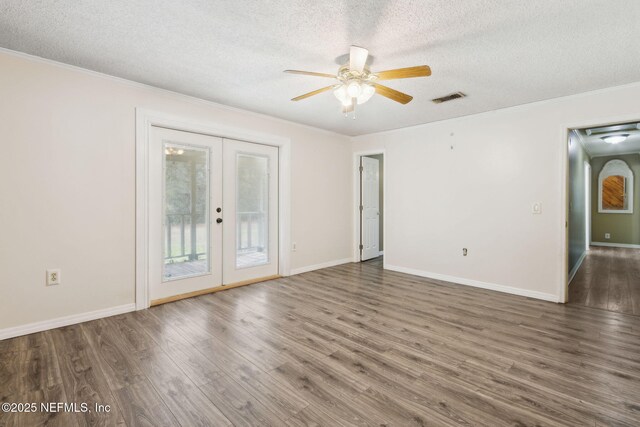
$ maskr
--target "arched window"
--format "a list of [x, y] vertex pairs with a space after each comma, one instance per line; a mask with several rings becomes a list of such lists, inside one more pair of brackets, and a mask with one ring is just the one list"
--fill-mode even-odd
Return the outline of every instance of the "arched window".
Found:
[[599, 199], [598, 213], [633, 213], [633, 188], [634, 180], [633, 173], [626, 162], [617, 159], [606, 162], [599, 175], [599, 184], [598, 188], [599, 194], [598, 201]]

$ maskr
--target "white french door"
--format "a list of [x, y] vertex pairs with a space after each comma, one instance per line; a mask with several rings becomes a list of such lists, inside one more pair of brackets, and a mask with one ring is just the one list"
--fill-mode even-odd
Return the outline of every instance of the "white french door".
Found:
[[223, 246], [224, 283], [229, 284], [271, 276], [278, 274], [278, 147], [224, 139], [224, 166], [223, 171], [224, 193], [223, 199], [224, 211]]
[[150, 301], [155, 301], [278, 274], [278, 148], [152, 126], [149, 153], [149, 261]]
[[380, 219], [379, 204], [379, 160], [368, 157], [361, 157], [361, 243], [362, 247], [361, 256], [362, 261], [374, 258], [379, 256], [379, 223]]

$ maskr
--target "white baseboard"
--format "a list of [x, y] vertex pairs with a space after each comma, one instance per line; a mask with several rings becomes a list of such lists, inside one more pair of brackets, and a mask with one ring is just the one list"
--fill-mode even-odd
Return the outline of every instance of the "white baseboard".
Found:
[[415, 269], [387, 264], [385, 269], [414, 275], [453, 283], [501, 292], [511, 294], [533, 298], [558, 303], [559, 299], [557, 295], [534, 291], [491, 283], [445, 275], [437, 273], [433, 273]]
[[623, 248], [640, 249], [640, 245], [632, 244], [615, 243], [603, 242], [591, 242], [592, 247], [593, 246], [614, 247]]
[[136, 307], [135, 303], [131, 303], [105, 309], [102, 309], [43, 321], [31, 323], [24, 325], [7, 328], [0, 330], [0, 340], [11, 338], [70, 325], [129, 312], [135, 311]]
[[294, 275], [312, 271], [325, 268], [331, 267], [339, 265], [353, 262], [353, 258], [345, 258], [343, 259], [335, 260], [327, 262], [309, 266], [293, 269], [291, 271], [291, 275]]
[[588, 251], [585, 250], [572, 270], [571, 271], [570, 270], [568, 283], [570, 284], [573, 279], [577, 273], [586, 256], [588, 252]]

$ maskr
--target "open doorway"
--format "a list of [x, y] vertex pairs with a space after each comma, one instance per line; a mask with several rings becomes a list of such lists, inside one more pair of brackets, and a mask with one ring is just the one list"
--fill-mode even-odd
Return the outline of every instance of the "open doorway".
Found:
[[568, 151], [568, 302], [611, 311], [640, 315], [640, 195], [640, 122], [628, 122], [573, 129], [569, 132]]
[[356, 217], [358, 231], [356, 247], [357, 247], [357, 261], [380, 260], [384, 253], [384, 153], [376, 153], [372, 154], [361, 154], [356, 156], [358, 184], [357, 194], [358, 204]]

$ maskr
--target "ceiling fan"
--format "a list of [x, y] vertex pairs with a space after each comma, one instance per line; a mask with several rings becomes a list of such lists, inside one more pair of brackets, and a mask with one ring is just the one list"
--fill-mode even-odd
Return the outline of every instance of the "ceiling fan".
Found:
[[376, 93], [402, 104], [408, 104], [414, 97], [377, 83], [380, 81], [418, 77], [427, 77], [431, 75], [431, 70], [429, 66], [423, 65], [377, 72], [370, 71], [367, 65], [369, 54], [367, 49], [351, 45], [348, 63], [340, 67], [336, 75], [323, 73], [293, 70], [285, 70], [286, 73], [298, 74], [337, 79], [338, 83], [295, 97], [291, 101], [298, 101], [331, 90], [342, 105], [342, 112], [346, 114], [355, 111], [356, 104], [362, 104], [366, 102]]

